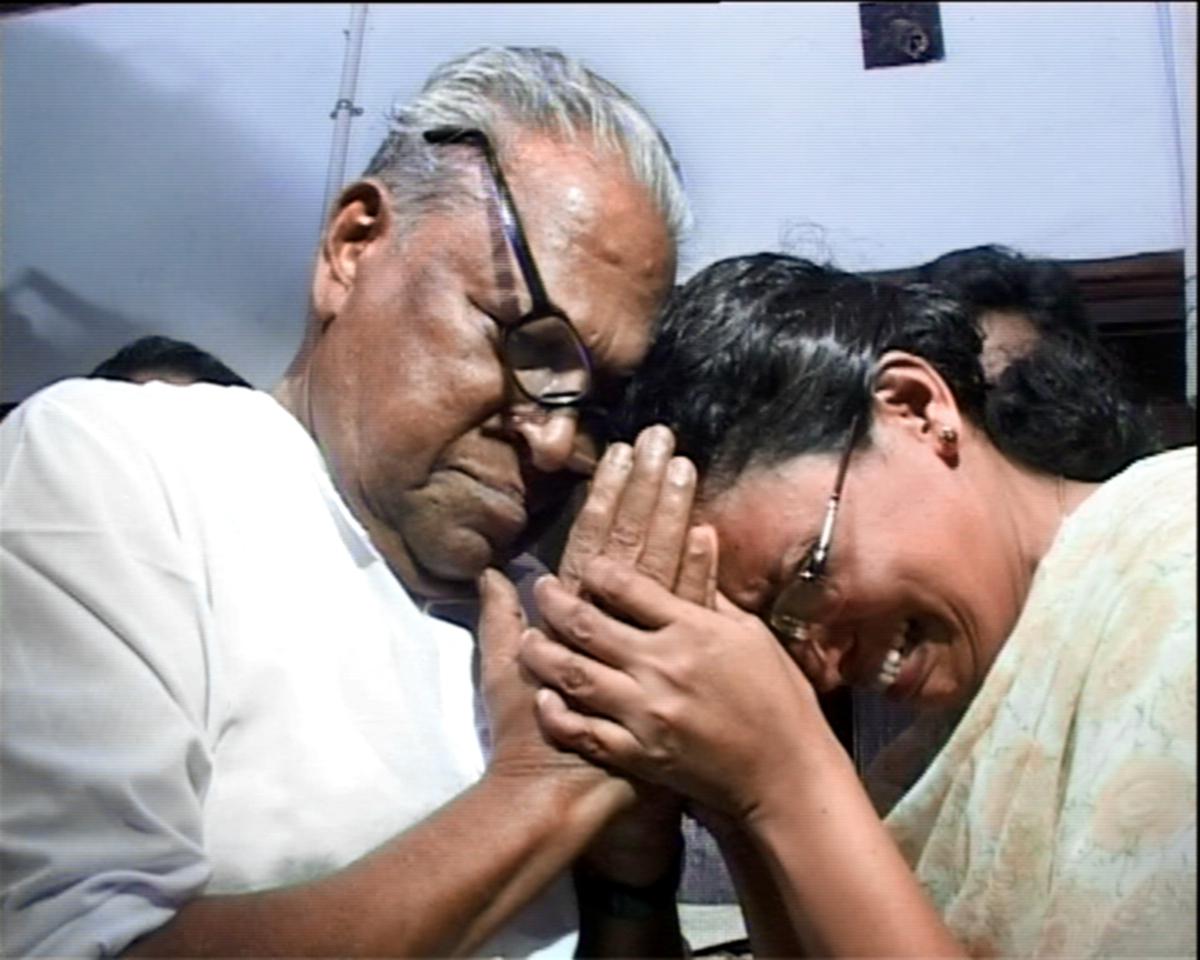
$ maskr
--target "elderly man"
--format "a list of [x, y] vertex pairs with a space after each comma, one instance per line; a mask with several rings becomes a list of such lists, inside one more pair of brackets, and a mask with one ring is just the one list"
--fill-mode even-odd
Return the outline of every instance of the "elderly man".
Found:
[[[604, 404], [644, 356], [654, 315], [673, 282], [675, 239], [687, 213], [668, 145], [639, 107], [614, 86], [552, 50], [486, 49], [441, 66], [394, 124], [364, 178], [344, 191], [324, 230], [312, 282], [312, 317], [302, 345], [274, 396], [238, 387], [71, 380], [50, 387], [21, 406], [3, 425], [3, 931], [7, 955], [386, 955], [570, 953], [576, 942], [575, 900], [563, 870], [587, 850], [587, 888], [604, 909], [589, 943], [646, 955], [676, 946], [670, 922], [657, 916], [679, 849], [647, 842], [653, 810], [628, 782], [550, 747], [536, 727], [532, 687], [514, 666], [523, 624], [514, 588], [493, 569], [514, 555], [597, 455]], [[567, 573], [611, 534], [621, 551], [672, 554], [681, 546], [693, 476], [673, 477], [666, 431], [644, 435], [635, 464], [629, 446], [613, 445], [592, 482], [598, 495], [568, 544]], [[484, 598], [479, 651], [468, 630], [433, 615], [437, 601], [473, 596], [478, 582]]]

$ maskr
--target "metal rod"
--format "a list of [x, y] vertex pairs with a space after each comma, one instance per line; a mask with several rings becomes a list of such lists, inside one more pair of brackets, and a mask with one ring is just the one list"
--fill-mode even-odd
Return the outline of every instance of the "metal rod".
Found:
[[359, 70], [368, 4], [351, 4], [349, 28], [345, 31], [346, 45], [342, 71], [337, 100], [330, 116], [335, 121], [327, 177], [322, 205], [321, 229], [323, 230], [330, 206], [336, 199], [343, 185], [351, 121], [353, 117], [362, 114], [362, 109], [355, 106], [354, 99]]

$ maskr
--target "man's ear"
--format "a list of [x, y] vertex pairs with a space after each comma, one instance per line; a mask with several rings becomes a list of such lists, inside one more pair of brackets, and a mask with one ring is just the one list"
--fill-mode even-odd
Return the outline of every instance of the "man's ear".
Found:
[[924, 358], [902, 351], [888, 351], [877, 362], [874, 395], [874, 415], [876, 422], [898, 428], [927, 445], [948, 462], [957, 462], [958, 440], [963, 430], [963, 419], [952, 391], [937, 370]]
[[313, 278], [312, 298], [316, 314], [323, 327], [337, 315], [357, 276], [362, 256], [373, 245], [389, 237], [394, 226], [389, 191], [380, 181], [365, 178], [352, 184], [343, 190], [330, 214], [322, 237]]

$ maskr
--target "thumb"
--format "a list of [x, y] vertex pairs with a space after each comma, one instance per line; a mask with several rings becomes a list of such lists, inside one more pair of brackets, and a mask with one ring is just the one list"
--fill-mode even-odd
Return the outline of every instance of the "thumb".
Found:
[[502, 669], [516, 659], [526, 622], [517, 591], [509, 579], [497, 570], [488, 568], [478, 578], [480, 609], [478, 633], [482, 671], [485, 677], [494, 676], [497, 668]]

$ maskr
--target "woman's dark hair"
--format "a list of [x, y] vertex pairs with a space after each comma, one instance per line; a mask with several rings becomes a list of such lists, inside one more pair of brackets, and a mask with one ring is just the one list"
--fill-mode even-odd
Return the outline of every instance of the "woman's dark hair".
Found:
[[629, 437], [648, 423], [667, 423], [676, 434], [678, 450], [697, 462], [710, 496], [727, 487], [750, 466], [769, 466], [806, 453], [830, 453], [845, 444], [856, 412], [870, 418], [874, 362], [888, 349], [904, 350], [928, 360], [947, 382], [965, 416], [983, 429], [1000, 452], [1033, 468], [1078, 479], [1102, 479], [1152, 449], [1141, 418], [1123, 394], [1112, 366], [1082, 338], [1044, 338], [1028, 356], [1015, 360], [993, 386], [985, 384], [980, 362], [981, 336], [962, 304], [937, 288], [923, 284], [889, 285], [787, 255], [764, 253], [717, 261], [676, 291], [663, 314], [656, 342], [630, 388], [625, 429]]

